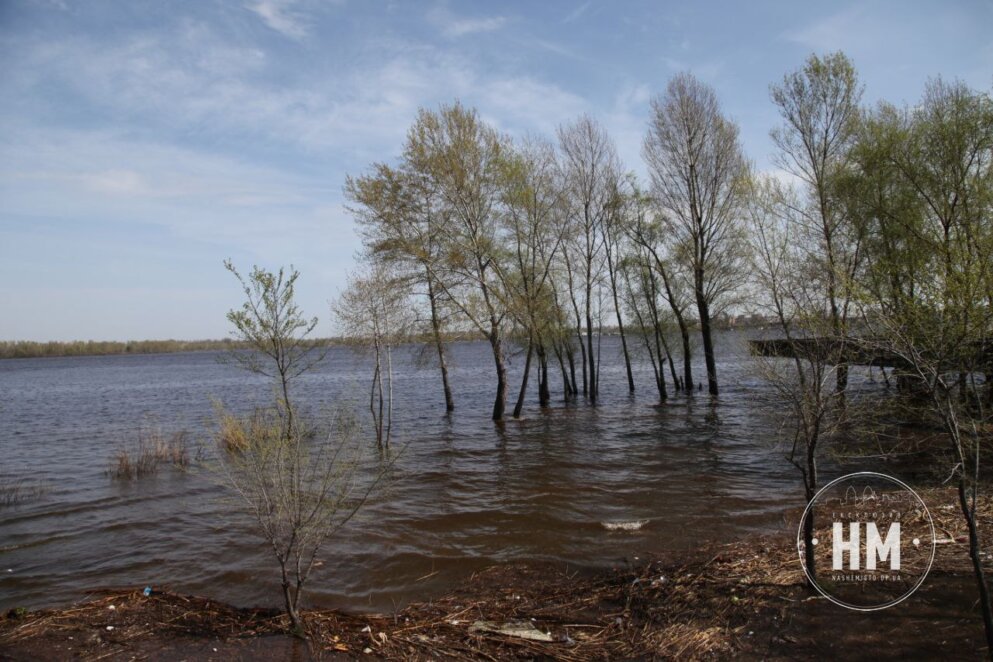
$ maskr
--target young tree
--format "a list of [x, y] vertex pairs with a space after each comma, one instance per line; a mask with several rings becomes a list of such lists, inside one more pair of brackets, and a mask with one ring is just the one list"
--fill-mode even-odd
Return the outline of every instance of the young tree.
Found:
[[[767, 408], [784, 423], [780, 429], [786, 431], [787, 459], [801, 472], [806, 502], [811, 502], [819, 488], [819, 449], [822, 441], [830, 436], [842, 422], [844, 409], [840, 405], [841, 392], [834, 388], [837, 363], [833, 356], [836, 339], [832, 332], [834, 323], [824, 318], [819, 280], [810, 278], [812, 267], [800, 238], [805, 221], [789, 211], [797, 206], [787, 198], [793, 193], [768, 179], [755, 182], [751, 190], [750, 213], [751, 272], [758, 305], [774, 319], [782, 338], [758, 347], [760, 358], [764, 352], [767, 356], [758, 363], [763, 378], [774, 387], [776, 397]], [[804, 545], [805, 563], [809, 577], [816, 576], [813, 541], [815, 525], [812, 511], [804, 520]]]
[[389, 448], [392, 434], [394, 393], [392, 355], [393, 347], [407, 341], [414, 322], [409, 303], [409, 283], [385, 266], [374, 265], [362, 273], [351, 276], [347, 288], [332, 305], [332, 311], [336, 316], [345, 336], [354, 342], [371, 348], [374, 364], [369, 403], [377, 444], [381, 448]]
[[739, 277], [742, 257], [739, 252], [744, 183], [749, 169], [739, 142], [737, 126], [722, 114], [715, 92], [687, 72], [671, 78], [664, 95], [652, 101], [653, 112], [643, 152], [652, 177], [652, 195], [662, 211], [666, 230], [678, 250], [674, 256], [683, 262], [692, 275], [692, 285], [701, 330], [710, 394], [717, 395], [719, 390], [711, 325], [715, 310], [733, 290]]
[[304, 338], [317, 324], [316, 318], [307, 321], [294, 300], [294, 285], [299, 274], [293, 269], [287, 278], [282, 269], [274, 273], [255, 267], [246, 281], [229, 260], [224, 264], [241, 282], [246, 298], [242, 308], [228, 313], [237, 335], [252, 348], [248, 353], [237, 353], [234, 360], [250, 371], [275, 378], [279, 391], [276, 406], [258, 409], [253, 416], [242, 419], [222, 411], [219, 468], [255, 519], [263, 538], [268, 542], [279, 565], [284, 606], [294, 633], [302, 637], [305, 632], [299, 609], [304, 590], [323, 544], [353, 517], [379, 481], [382, 474], [364, 482], [356, 478], [359, 457], [352, 425], [347, 416], [337, 416], [323, 438], [294, 416], [295, 408], [290, 396], [290, 382], [310, 368], [324, 355], [320, 352], [308, 353]]
[[318, 324], [317, 318], [306, 318], [295, 302], [295, 285], [300, 273], [292, 268], [288, 276], [281, 267], [275, 274], [255, 265], [247, 280], [243, 277], [230, 260], [225, 260], [224, 267], [238, 279], [246, 299], [240, 309], [228, 311], [227, 318], [235, 328], [234, 336], [250, 348], [247, 352], [235, 351], [229, 354], [229, 360], [249, 371], [276, 379], [281, 397], [277, 403], [284, 422], [284, 434], [288, 439], [294, 435], [294, 409], [290, 396], [290, 383], [325, 358], [326, 350], [315, 349], [305, 340]]

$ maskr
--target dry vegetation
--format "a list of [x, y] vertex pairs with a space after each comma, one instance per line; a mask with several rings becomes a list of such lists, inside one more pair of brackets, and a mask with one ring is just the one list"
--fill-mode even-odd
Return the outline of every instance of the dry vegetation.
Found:
[[178, 432], [167, 438], [158, 431], [152, 432], [139, 432], [138, 439], [134, 446], [121, 448], [111, 461], [111, 465], [107, 472], [111, 477], [118, 480], [131, 481], [157, 474], [161, 464], [170, 465], [185, 470], [191, 463], [188, 444], [188, 434], [185, 430]]
[[46, 491], [45, 485], [37, 481], [24, 478], [13, 478], [4, 475], [0, 475], [0, 507], [9, 507], [38, 498]]

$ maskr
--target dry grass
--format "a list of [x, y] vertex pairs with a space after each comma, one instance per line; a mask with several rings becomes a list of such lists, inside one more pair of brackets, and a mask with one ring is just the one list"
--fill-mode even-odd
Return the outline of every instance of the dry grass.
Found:
[[246, 424], [238, 417], [226, 411], [218, 410], [218, 425], [217, 439], [219, 447], [226, 452], [233, 453], [239, 453], [247, 450], [250, 430], [246, 430]]
[[0, 507], [10, 507], [39, 497], [46, 491], [45, 487], [42, 483], [24, 478], [14, 479], [0, 474]]
[[191, 463], [188, 446], [188, 433], [183, 430], [167, 438], [158, 432], [140, 432], [137, 443], [130, 448], [121, 448], [112, 460], [108, 473], [113, 479], [131, 481], [155, 475], [162, 464], [170, 465], [185, 470]]

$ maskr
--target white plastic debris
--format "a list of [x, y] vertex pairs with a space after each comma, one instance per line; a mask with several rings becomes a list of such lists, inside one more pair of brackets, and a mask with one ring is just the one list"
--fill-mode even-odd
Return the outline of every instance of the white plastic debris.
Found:
[[554, 641], [553, 636], [549, 633], [544, 632], [540, 630], [533, 624], [527, 621], [510, 621], [503, 623], [498, 623], [490, 621], [475, 621], [469, 629], [469, 633], [478, 632], [493, 633], [535, 641], [548, 642]]

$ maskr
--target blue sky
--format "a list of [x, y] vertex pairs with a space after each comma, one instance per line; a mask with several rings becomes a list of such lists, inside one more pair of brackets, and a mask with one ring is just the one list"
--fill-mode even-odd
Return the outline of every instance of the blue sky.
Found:
[[587, 111], [607, 126], [628, 169], [641, 173], [640, 148], [650, 101], [673, 73], [687, 69], [715, 87], [727, 112], [740, 124], [744, 146], [759, 169], [771, 169], [769, 131], [778, 121], [768, 95], [769, 84], [801, 65], [808, 53], [843, 50], [853, 59], [866, 86], [866, 101], [914, 102], [928, 77], [940, 74], [988, 91], [993, 83], [993, 3], [989, 2], [545, 2], [415, 2], [275, 0], [173, 2], [37, 0], [0, 2], [0, 339], [55, 339], [208, 338], [228, 335], [225, 311], [239, 304], [239, 289], [221, 263], [228, 256], [241, 266], [294, 264], [300, 271], [299, 300], [307, 312], [321, 317], [320, 333], [331, 334], [328, 301], [339, 293], [359, 245], [341, 193], [344, 175], [361, 173], [372, 161], [394, 159], [418, 108], [460, 99], [510, 135], [537, 133], [552, 137], [556, 126]]

